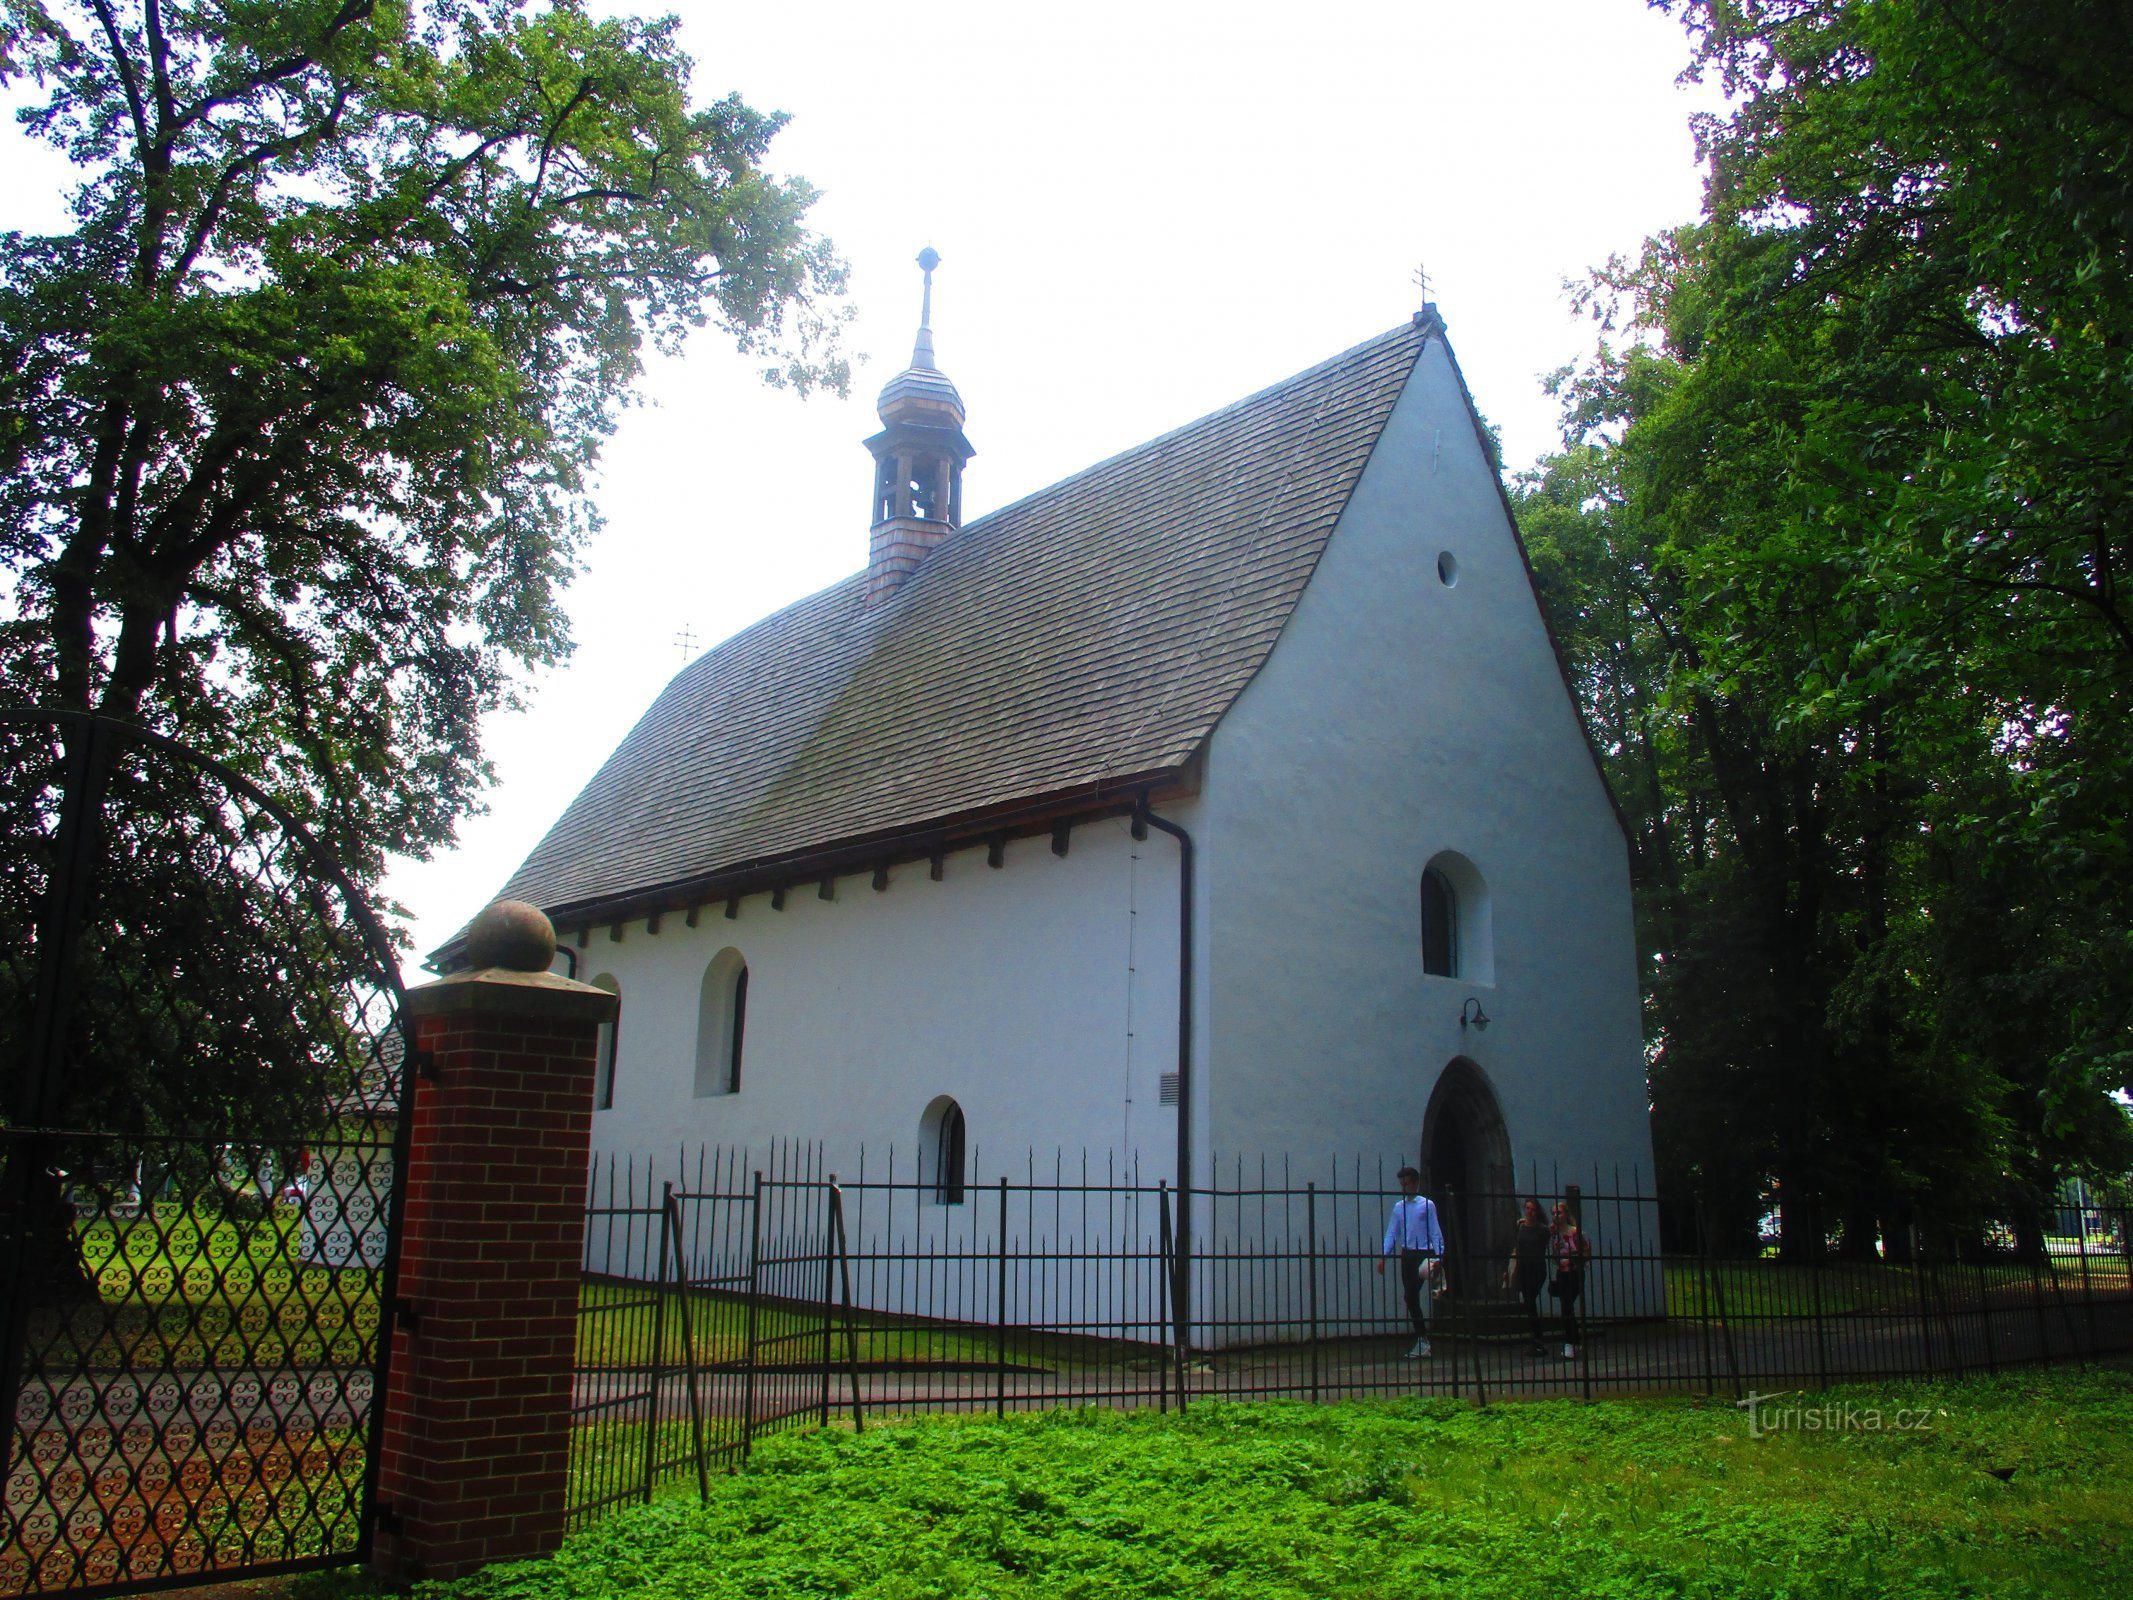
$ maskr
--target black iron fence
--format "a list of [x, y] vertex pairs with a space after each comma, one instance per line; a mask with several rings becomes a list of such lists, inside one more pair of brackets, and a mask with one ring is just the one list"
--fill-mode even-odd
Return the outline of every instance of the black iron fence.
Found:
[[367, 1550], [397, 1217], [395, 1197], [406, 1059], [393, 950], [355, 888], [283, 807], [239, 773], [134, 727], [77, 714], [0, 711], [0, 1323], [0, 1594], [114, 1592], [355, 1561]]
[[[808, 1420], [827, 1421], [834, 1387], [848, 1390], [859, 1418], [848, 1249], [842, 1229], [842, 1193], [828, 1181], [766, 1177], [733, 1155], [707, 1155], [685, 1190], [634, 1167], [606, 1165], [594, 1181], [587, 1208], [586, 1272], [581, 1293], [571, 1475], [570, 1517], [575, 1526], [620, 1505], [649, 1499], [657, 1486], [679, 1475], [703, 1479], [744, 1459], [757, 1436]], [[780, 1148], [780, 1164], [799, 1156]]]
[[[662, 1175], [641, 1162], [599, 1165], [591, 1189], [573, 1469], [573, 1514], [577, 1519], [733, 1468], [770, 1429], [924, 1411], [992, 1412], [1092, 1403], [1170, 1408], [1215, 1399], [1445, 1395], [1486, 1404], [1502, 1398], [1677, 1391], [1741, 1397], [1854, 1379], [1952, 1375], [2133, 1349], [2133, 1246], [2122, 1207], [2079, 1207], [2038, 1253], [1903, 1239], [1870, 1254], [1723, 1252], [1700, 1235], [1693, 1207], [1670, 1219], [1666, 1237], [1692, 1246], [1663, 1249], [1658, 1197], [1597, 1172], [1579, 1184], [1554, 1173], [1522, 1195], [1439, 1196], [1448, 1248], [1428, 1294], [1427, 1354], [1419, 1353], [1396, 1266], [1381, 1271], [1384, 1218], [1400, 1192], [1387, 1173], [1354, 1165], [1310, 1179], [1271, 1163], [1228, 1163], [1228, 1180], [1194, 1191], [1191, 1249], [1174, 1236], [1177, 1196], [1169, 1185], [1077, 1160], [965, 1187], [957, 1201], [891, 1160], [832, 1175], [819, 1148], [782, 1145], [753, 1163], [744, 1152], [709, 1152]], [[1525, 1198], [1571, 1207], [1592, 1248], [1574, 1300], [1521, 1296], [1510, 1265], [1515, 1219]]]

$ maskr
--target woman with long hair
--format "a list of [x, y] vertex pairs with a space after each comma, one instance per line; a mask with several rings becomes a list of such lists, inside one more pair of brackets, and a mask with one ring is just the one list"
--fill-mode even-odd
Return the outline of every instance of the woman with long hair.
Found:
[[1515, 1225], [1513, 1249], [1503, 1275], [1503, 1285], [1514, 1288], [1527, 1314], [1530, 1337], [1530, 1355], [1535, 1358], [1543, 1357], [1542, 1322], [1539, 1299], [1548, 1277], [1549, 1224], [1537, 1199], [1529, 1198], [1524, 1201]]
[[1580, 1329], [1576, 1308], [1582, 1293], [1583, 1277], [1591, 1253], [1590, 1246], [1568, 1204], [1560, 1201], [1555, 1204], [1549, 1242], [1549, 1255], [1554, 1267], [1554, 1276], [1549, 1292], [1560, 1304], [1564, 1327], [1563, 1359], [1575, 1359], [1580, 1341]]

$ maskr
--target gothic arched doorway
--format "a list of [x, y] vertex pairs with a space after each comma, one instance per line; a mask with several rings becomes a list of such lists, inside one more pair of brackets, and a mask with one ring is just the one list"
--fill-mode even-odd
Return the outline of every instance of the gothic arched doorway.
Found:
[[1508, 1257], [1515, 1206], [1513, 1169], [1508, 1135], [1498, 1102], [1479, 1067], [1465, 1057], [1454, 1058], [1441, 1072], [1424, 1115], [1420, 1154], [1425, 1189], [1437, 1204], [1446, 1234], [1451, 1286], [1484, 1292], [1495, 1280], [1489, 1265]]

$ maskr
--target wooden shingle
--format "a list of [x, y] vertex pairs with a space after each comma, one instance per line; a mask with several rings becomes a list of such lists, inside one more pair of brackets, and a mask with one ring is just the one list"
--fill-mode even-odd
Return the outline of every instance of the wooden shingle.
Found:
[[576, 916], [659, 889], [1041, 797], [1184, 768], [1266, 657], [1289, 616], [1431, 330], [1405, 326], [971, 523], [942, 543], [888, 599], [868, 607], [862, 571], [761, 621], [700, 656], [673, 680], [505, 886], [503, 894]]

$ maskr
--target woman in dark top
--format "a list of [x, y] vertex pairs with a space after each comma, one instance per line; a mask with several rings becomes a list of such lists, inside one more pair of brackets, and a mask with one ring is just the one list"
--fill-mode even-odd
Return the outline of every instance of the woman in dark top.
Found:
[[1566, 1203], [1557, 1202], [1553, 1211], [1554, 1222], [1550, 1232], [1549, 1253], [1555, 1269], [1555, 1277], [1549, 1292], [1560, 1302], [1564, 1324], [1563, 1358], [1575, 1359], [1580, 1331], [1575, 1307], [1582, 1292], [1583, 1274], [1590, 1256], [1590, 1246]]
[[1515, 1289], [1527, 1313], [1531, 1344], [1531, 1355], [1536, 1358], [1543, 1356], [1541, 1312], [1538, 1301], [1547, 1278], [1547, 1257], [1550, 1229], [1537, 1199], [1526, 1199], [1515, 1225], [1514, 1247], [1503, 1277], [1504, 1284]]

